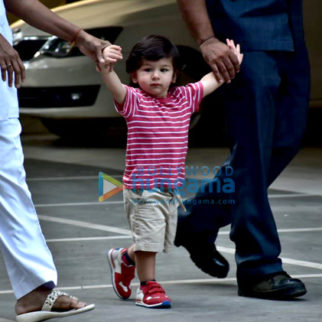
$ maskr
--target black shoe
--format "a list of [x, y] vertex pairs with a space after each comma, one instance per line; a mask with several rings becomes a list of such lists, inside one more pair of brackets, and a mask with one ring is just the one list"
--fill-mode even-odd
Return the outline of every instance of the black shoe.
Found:
[[245, 282], [242, 283], [238, 280], [238, 295], [243, 296], [249, 297], [253, 297], [265, 299], [282, 300], [286, 300], [295, 298], [304, 295], [307, 291], [304, 284], [301, 280], [292, 278], [285, 272], [279, 272], [272, 275], [265, 276], [259, 281], [255, 283], [250, 285]]
[[210, 242], [202, 236], [194, 237], [189, 234], [189, 241], [178, 238], [178, 234], [176, 237], [175, 244], [177, 247], [182, 246], [186, 248], [190, 255], [191, 260], [195, 263], [196, 266], [204, 272], [214, 277], [220, 278], [224, 278], [227, 276], [229, 269], [229, 264], [227, 260], [218, 252], [214, 244]]

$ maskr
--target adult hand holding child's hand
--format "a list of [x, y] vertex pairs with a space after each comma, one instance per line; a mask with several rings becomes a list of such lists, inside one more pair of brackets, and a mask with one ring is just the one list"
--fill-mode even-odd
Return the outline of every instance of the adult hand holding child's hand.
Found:
[[200, 49], [205, 60], [213, 71], [218, 82], [222, 83], [223, 82], [230, 83], [235, 77], [236, 73], [238, 73], [240, 68], [240, 64], [236, 56], [233, 52], [230, 47], [216, 38], [212, 37], [205, 41], [200, 45]]
[[123, 59], [122, 50], [122, 49], [120, 46], [116, 45], [109, 45], [103, 49], [103, 54], [104, 62], [103, 64], [99, 64], [99, 69], [103, 69], [101, 68], [107, 69], [107, 68], [111, 71], [112, 71], [114, 64], [118, 61]]
[[226, 43], [227, 45], [233, 52], [236, 56], [238, 60], [240, 66], [241, 62], [242, 64], [243, 59], [243, 55], [240, 50], [240, 46], [239, 44], [235, 45], [234, 40], [226, 39]]

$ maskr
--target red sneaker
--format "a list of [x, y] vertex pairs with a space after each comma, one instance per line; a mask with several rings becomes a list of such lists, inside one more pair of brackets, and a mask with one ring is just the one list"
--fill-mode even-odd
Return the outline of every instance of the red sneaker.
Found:
[[170, 308], [171, 306], [171, 299], [166, 295], [165, 291], [161, 286], [161, 285], [154, 281], [148, 281], [145, 286], [140, 286], [137, 291], [136, 300], [136, 305], [151, 308]]
[[109, 250], [107, 255], [108, 261], [110, 265], [112, 285], [115, 292], [121, 299], [128, 299], [130, 296], [132, 291], [131, 287], [131, 283], [135, 276], [135, 265], [128, 265], [123, 262], [122, 257], [126, 249], [122, 248], [114, 248]]

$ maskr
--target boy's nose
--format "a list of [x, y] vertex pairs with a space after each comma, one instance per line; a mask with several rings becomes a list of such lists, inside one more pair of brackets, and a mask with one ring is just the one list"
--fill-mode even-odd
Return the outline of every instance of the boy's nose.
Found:
[[159, 74], [156, 70], [154, 73], [153, 71], [152, 78], [154, 79], [158, 79], [159, 78]]

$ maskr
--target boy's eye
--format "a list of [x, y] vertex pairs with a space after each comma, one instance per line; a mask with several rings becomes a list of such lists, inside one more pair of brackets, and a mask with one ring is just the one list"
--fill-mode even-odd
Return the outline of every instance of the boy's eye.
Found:
[[146, 72], [149, 72], [153, 69], [149, 68], [144, 68], [145, 73]]
[[161, 72], [166, 72], [170, 70], [167, 68], [163, 68], [162, 67]]

